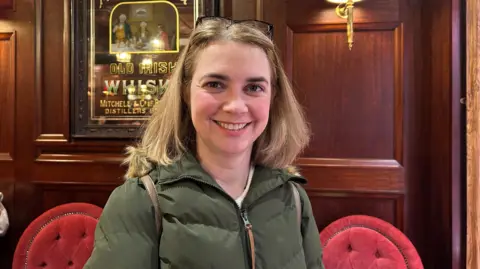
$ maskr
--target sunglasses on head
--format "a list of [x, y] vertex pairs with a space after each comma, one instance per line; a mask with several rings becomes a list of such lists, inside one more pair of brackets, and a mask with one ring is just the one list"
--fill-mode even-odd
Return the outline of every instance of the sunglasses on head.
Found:
[[196, 22], [195, 27], [196, 27], [202, 24], [203, 22], [208, 21], [219, 21], [224, 22], [227, 26], [227, 28], [232, 25], [235, 24], [240, 24], [253, 27], [261, 31], [266, 35], [272, 40], [273, 40], [273, 25], [264, 21], [254, 20], [233, 20], [228, 18], [215, 16], [202, 16], [204, 17], [199, 17]]

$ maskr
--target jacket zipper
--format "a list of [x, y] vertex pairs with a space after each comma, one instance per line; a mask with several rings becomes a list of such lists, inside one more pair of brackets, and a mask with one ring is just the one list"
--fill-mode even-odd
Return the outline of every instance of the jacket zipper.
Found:
[[249, 220], [248, 221], [248, 217], [246, 209], [241, 210], [241, 214], [244, 224], [247, 237], [247, 248], [250, 252], [251, 268], [255, 269], [255, 245], [253, 231], [253, 227]]
[[[239, 211], [240, 212], [240, 216], [243, 221], [245, 234], [242, 238], [242, 244], [244, 245], [244, 249], [247, 249], [246, 256], [246, 263], [248, 264], [249, 261], [248, 256], [250, 256], [251, 269], [255, 269], [255, 248], [253, 231], [253, 227], [248, 218], [247, 208], [240, 209], [236, 203], [236, 201], [222, 189], [215, 185], [195, 178], [190, 176], [181, 176], [172, 182], [168, 182], [171, 183], [184, 179], [191, 179], [202, 183], [212, 187], [218, 190], [231, 201], [232, 201]], [[249, 207], [253, 204], [249, 204], [248, 208]], [[250, 252], [250, 255], [247, 253]]]

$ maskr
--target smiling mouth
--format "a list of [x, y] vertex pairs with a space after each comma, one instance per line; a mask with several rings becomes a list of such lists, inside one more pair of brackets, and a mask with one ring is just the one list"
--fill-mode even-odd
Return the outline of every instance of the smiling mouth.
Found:
[[251, 123], [234, 124], [230, 123], [226, 123], [214, 120], [213, 120], [217, 125], [225, 129], [233, 131], [238, 131], [243, 129], [249, 125]]

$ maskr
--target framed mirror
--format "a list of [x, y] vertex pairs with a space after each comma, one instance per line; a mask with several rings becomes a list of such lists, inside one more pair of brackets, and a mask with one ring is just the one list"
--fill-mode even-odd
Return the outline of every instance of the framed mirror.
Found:
[[179, 53], [185, 45], [198, 17], [216, 15], [220, 14], [220, 0], [127, 1], [121, 0], [71, 0], [72, 9], [71, 78], [71, 129], [73, 138], [131, 138], [139, 136], [139, 128], [151, 114], [153, 106], [161, 97], [168, 83], [170, 74], [174, 70]]

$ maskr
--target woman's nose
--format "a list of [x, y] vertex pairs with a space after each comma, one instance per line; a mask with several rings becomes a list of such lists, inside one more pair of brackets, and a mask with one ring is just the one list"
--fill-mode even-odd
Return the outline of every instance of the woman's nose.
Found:
[[245, 113], [249, 110], [245, 101], [242, 90], [229, 90], [225, 101], [223, 106], [223, 110], [226, 112], [233, 113]]

